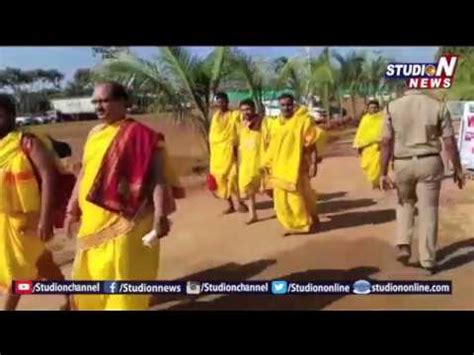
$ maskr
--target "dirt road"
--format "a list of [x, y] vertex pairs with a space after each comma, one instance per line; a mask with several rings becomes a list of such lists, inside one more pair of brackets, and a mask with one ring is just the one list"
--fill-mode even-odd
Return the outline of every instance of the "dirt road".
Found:
[[[188, 198], [179, 204], [179, 210], [173, 218], [173, 233], [162, 241], [161, 252], [160, 279], [256, 280], [280, 278], [297, 281], [326, 280], [354, 280], [364, 278], [383, 280], [453, 280], [453, 294], [448, 296], [426, 295], [312, 296], [233, 296], [169, 297], [161, 296], [154, 299], [152, 309], [200, 309], [204, 310], [243, 309], [282, 310], [359, 309], [474, 309], [474, 217], [474, 182], [469, 182], [465, 190], [459, 191], [449, 179], [443, 183], [439, 241], [440, 274], [430, 277], [423, 276], [418, 268], [401, 266], [394, 260], [395, 252], [393, 244], [395, 227], [394, 194], [374, 191], [369, 187], [360, 170], [358, 161], [349, 148], [350, 137], [333, 144], [327, 151], [336, 152], [325, 159], [313, 184], [320, 196], [321, 225], [315, 234], [283, 238], [270, 201], [263, 199], [259, 203], [261, 222], [250, 226], [244, 225], [245, 215], [219, 216], [223, 205], [202, 188], [192, 190]], [[59, 235], [52, 246], [56, 258], [63, 266], [64, 272], [69, 273], [74, 252], [74, 244]], [[59, 309], [62, 299], [56, 296], [28, 296], [21, 300], [19, 309]]]

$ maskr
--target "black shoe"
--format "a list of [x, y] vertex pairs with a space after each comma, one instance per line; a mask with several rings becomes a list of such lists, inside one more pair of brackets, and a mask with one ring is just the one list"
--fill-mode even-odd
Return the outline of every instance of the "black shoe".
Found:
[[409, 245], [399, 245], [398, 247], [398, 251], [397, 260], [403, 264], [404, 266], [408, 266], [409, 264], [409, 260], [411, 256], [411, 250]]

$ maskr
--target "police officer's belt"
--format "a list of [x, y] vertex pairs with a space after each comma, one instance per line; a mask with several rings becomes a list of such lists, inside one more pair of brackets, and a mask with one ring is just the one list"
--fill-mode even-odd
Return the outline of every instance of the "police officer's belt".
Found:
[[428, 154], [424, 154], [411, 156], [403, 157], [394, 157], [394, 160], [407, 160], [423, 158], [428, 157], [439, 156], [439, 153], [430, 153]]

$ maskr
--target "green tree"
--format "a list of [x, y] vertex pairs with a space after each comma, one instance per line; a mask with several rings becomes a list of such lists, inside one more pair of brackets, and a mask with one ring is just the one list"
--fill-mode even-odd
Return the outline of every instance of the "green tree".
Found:
[[342, 115], [342, 108], [343, 96], [347, 93], [350, 97], [353, 115], [356, 115], [356, 108], [355, 101], [361, 90], [361, 83], [363, 80], [363, 69], [366, 58], [364, 53], [353, 51], [344, 56], [336, 52], [332, 54], [339, 64], [339, 68], [337, 72], [336, 83], [338, 90], [338, 96], [340, 101], [341, 113]]
[[316, 94], [320, 97], [326, 111], [329, 112], [331, 99], [336, 95], [336, 78], [337, 72], [332, 63], [329, 48], [325, 48], [318, 57], [314, 58], [310, 56], [306, 58], [299, 57], [293, 58], [285, 63], [281, 68], [277, 87], [280, 89], [290, 89], [294, 92], [296, 100], [312, 105], [313, 96]]
[[465, 46], [461, 47], [449, 46], [442, 46], [438, 48], [438, 50], [435, 55], [435, 59], [438, 60], [440, 56], [447, 54], [454, 54], [458, 55], [462, 57], [466, 56], [470, 56], [474, 55], [474, 47], [469, 47]]
[[64, 76], [58, 71], [54, 69], [48, 70], [39, 69], [29, 70], [24, 70], [8, 67], [0, 71], [0, 87], [8, 90], [16, 97], [19, 113], [36, 113], [45, 111], [46, 106], [45, 102], [48, 102], [50, 96], [59, 91], [61, 82]]
[[367, 100], [369, 96], [375, 97], [379, 94], [382, 94], [385, 88], [384, 74], [388, 63], [388, 59], [382, 56], [378, 56], [377, 58], [370, 60], [368, 59], [363, 63], [362, 72], [359, 90], [360, 95], [364, 97], [364, 103], [367, 104]]
[[92, 95], [94, 84], [95, 79], [94, 74], [92, 70], [88, 68], [81, 68], [76, 70], [73, 76], [73, 79], [67, 83], [63, 93], [65, 97], [80, 96], [87, 96]]
[[273, 71], [276, 73], [280, 71], [288, 62], [290, 60], [286, 57], [284, 55], [273, 60], [272, 67]]
[[447, 98], [455, 100], [474, 100], [474, 47], [451, 47], [443, 46], [445, 47], [440, 47], [434, 58], [438, 60], [441, 55], [448, 54], [455, 54], [459, 56], [459, 62], [457, 66], [453, 84], [447, 93]]
[[93, 56], [95, 57], [99, 57], [103, 60], [108, 59], [118, 58], [121, 54], [126, 53], [130, 53], [129, 47], [123, 46], [95, 46], [97, 47], [92, 47]]
[[265, 67], [265, 63], [258, 63], [252, 59], [252, 57], [238, 49], [233, 49], [230, 54], [228, 62], [229, 64], [227, 74], [228, 75], [234, 74], [233, 78], [244, 84], [244, 88], [250, 90], [250, 96], [256, 104], [258, 112], [263, 113], [265, 112], [265, 108], [263, 104], [263, 99], [264, 91], [271, 88], [271, 80], [273, 79]]
[[177, 119], [189, 118], [196, 127], [207, 147], [211, 118], [212, 100], [219, 87], [224, 74], [224, 64], [230, 57], [230, 49], [226, 47], [216, 47], [205, 59], [191, 54], [187, 49], [180, 47], [160, 47], [160, 56], [152, 60], [145, 60], [128, 53], [122, 53], [117, 58], [107, 59], [99, 69], [99, 75], [104, 78], [114, 79], [123, 83], [129, 88], [148, 91], [152, 96], [154, 108], [165, 109], [170, 109], [174, 112]]
[[306, 71], [305, 64], [303, 59], [299, 57], [295, 57], [287, 61], [281, 68], [278, 74], [278, 78], [276, 84], [276, 89], [281, 90], [290, 90], [293, 94], [296, 101], [301, 103], [306, 98], [308, 94], [307, 90], [310, 77], [306, 75]]
[[21, 91], [25, 90], [26, 86], [32, 82], [34, 77], [31, 72], [25, 72], [20, 69], [8, 67], [3, 70], [0, 70], [0, 82], [2, 82], [3, 86], [9, 89], [16, 95]]
[[336, 94], [336, 71], [331, 62], [331, 55], [328, 47], [326, 47], [319, 56], [318, 58], [311, 63], [311, 84], [315, 93], [320, 97], [324, 108], [328, 114], [328, 121], [330, 118], [330, 103]]

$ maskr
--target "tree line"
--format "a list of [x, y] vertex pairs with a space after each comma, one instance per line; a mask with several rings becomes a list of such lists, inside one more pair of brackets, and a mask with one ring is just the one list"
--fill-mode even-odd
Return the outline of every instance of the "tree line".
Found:
[[10, 93], [14, 96], [17, 102], [17, 110], [19, 115], [42, 113], [50, 109], [49, 99], [76, 96], [82, 96], [91, 95], [93, 90], [93, 73], [91, 69], [78, 69], [75, 73], [72, 80], [68, 81], [64, 87], [62, 85], [64, 78], [64, 74], [55, 69], [43, 70], [45, 69], [24, 70], [17, 68], [8, 67], [0, 71], [0, 90]]
[[[51, 98], [86, 96], [92, 94], [94, 82], [105, 79], [119, 81], [130, 90], [134, 102], [151, 110], [173, 110], [177, 119], [190, 119], [205, 138], [210, 125], [210, 115], [213, 95], [219, 90], [247, 90], [262, 111], [264, 93], [270, 90], [290, 90], [299, 102], [311, 105], [317, 96], [320, 100], [320, 104], [329, 112], [330, 107], [338, 106], [340, 110], [347, 100], [353, 114], [357, 99], [362, 98], [366, 101], [373, 96], [383, 99], [384, 94], [400, 94], [405, 84], [401, 81], [384, 79], [384, 73], [387, 65], [392, 59], [373, 53], [353, 51], [343, 55], [326, 47], [317, 55], [312, 55], [310, 48], [302, 49], [302, 54], [293, 58], [281, 57], [268, 60], [255, 59], [238, 48], [226, 47], [215, 47], [207, 57], [194, 56], [189, 49], [182, 47], [157, 47], [157, 57], [145, 60], [136, 55], [127, 47], [92, 47], [93, 55], [101, 59], [101, 63], [95, 68], [78, 69], [71, 80], [63, 85], [64, 75], [56, 70], [23, 70], [9, 67], [0, 71], [0, 89], [13, 93], [18, 100], [19, 112], [26, 113], [42, 112]], [[474, 47], [440, 47], [435, 59], [446, 52], [461, 55], [453, 87], [444, 94], [449, 99], [474, 99]]]
[[[315, 96], [320, 98], [321, 104], [327, 111], [336, 104], [342, 112], [343, 105], [347, 99], [353, 115], [356, 111], [356, 100], [362, 97], [365, 101], [374, 97], [384, 100], [389, 95], [399, 96], [405, 87], [405, 80], [385, 80], [384, 75], [388, 63], [395, 60], [377, 54], [360, 51], [353, 51], [343, 55], [326, 47], [319, 55], [313, 56], [309, 47], [302, 55], [291, 58], [282, 57], [266, 61], [259, 61], [237, 48], [223, 47], [215, 47], [207, 57], [201, 57], [194, 55], [185, 47], [158, 47], [156, 58], [149, 60], [143, 59], [126, 50], [116, 49], [106, 56], [97, 70], [98, 77], [116, 80], [122, 83], [134, 93], [151, 93], [151, 106], [155, 109], [167, 109], [175, 112], [177, 119], [190, 119], [201, 132], [202, 137], [206, 142], [211, 118], [211, 106], [213, 95], [219, 90], [248, 90], [260, 109], [263, 108], [263, 93], [269, 90], [290, 90], [299, 102], [311, 105]], [[446, 53], [460, 54], [461, 56], [453, 88], [443, 93], [446, 99], [474, 99], [474, 56], [472, 47], [440, 47], [436, 56]]]

